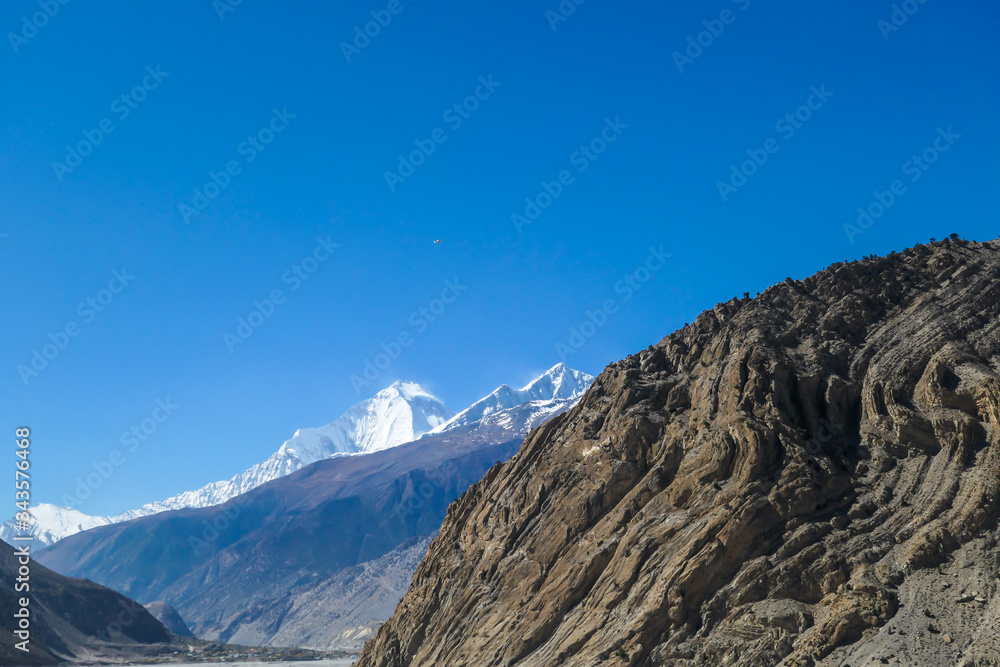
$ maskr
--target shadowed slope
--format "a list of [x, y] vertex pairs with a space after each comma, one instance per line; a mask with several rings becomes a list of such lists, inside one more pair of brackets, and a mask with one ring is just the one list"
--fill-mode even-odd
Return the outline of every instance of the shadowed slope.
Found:
[[[0, 665], [52, 664], [68, 660], [135, 657], [137, 648], [172, 641], [169, 631], [141, 606], [116, 592], [87, 580], [64, 577], [35, 562], [29, 563], [30, 573], [26, 578], [29, 590], [15, 591], [20, 561], [13, 547], [0, 541], [0, 614], [3, 618], [4, 631], [0, 635]], [[30, 641], [27, 654], [13, 645], [21, 640], [11, 632], [15, 626], [14, 614], [20, 607], [19, 598], [27, 598], [30, 617]], [[165, 646], [161, 652], [169, 652]]]

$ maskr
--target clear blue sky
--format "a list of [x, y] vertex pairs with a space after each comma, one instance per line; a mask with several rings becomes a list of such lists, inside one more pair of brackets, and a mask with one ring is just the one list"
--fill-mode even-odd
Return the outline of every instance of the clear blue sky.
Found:
[[[36, 1], [10, 0], [0, 9], [3, 146], [0, 152], [0, 265], [4, 273], [1, 394], [3, 432], [33, 427], [34, 501], [55, 502], [120, 444], [121, 433], [153, 416], [157, 398], [180, 406], [79, 508], [91, 514], [112, 513], [235, 474], [271, 453], [297, 428], [328, 423], [351, 404], [400, 378], [418, 380], [458, 410], [502, 383], [521, 384], [561, 359], [556, 347], [609, 299], [614, 311], [565, 361], [590, 373], [659, 339], [720, 301], [848, 259], [890, 251], [955, 232], [978, 241], [997, 236], [998, 6], [929, 0], [892, 31], [892, 2], [766, 3], [759, 0], [671, 3], [588, 1], [562, 22], [546, 16], [559, 2], [441, 3], [402, 0], [368, 45], [345, 56], [342, 45], [390, 2], [268, 3], [246, 0], [220, 17], [211, 0], [150, 4], [70, 1], [36, 31], [22, 22], [41, 10]], [[898, 179], [905, 190], [874, 224], [850, 241], [844, 227]], [[402, 332], [412, 343], [369, 385], [357, 390], [350, 379]], [[276, 288], [285, 301], [241, 344], [223, 338]], [[17, 371], [72, 321], [78, 332], [37, 377]], [[297, 289], [293, 267], [317, 250], [317, 236], [339, 245]], [[529, 225], [512, 223], [545, 182], [560, 195]], [[403, 182], [385, 177], [419, 141], [435, 149]], [[202, 211], [184, 213], [212, 171], [227, 186]], [[456, 278], [461, 292], [432, 323], [419, 314]], [[925, 170], [908, 163], [950, 129], [947, 151]], [[114, 130], [77, 163], [65, 148], [96, 137], [103, 123]], [[751, 157], [768, 158], [744, 184], [730, 170]], [[603, 135], [614, 140], [601, 155], [577, 152]], [[123, 267], [129, 284], [101, 293]], [[617, 282], [639, 269], [639, 291]], [[100, 313], [85, 303], [88, 298], [110, 300]], [[775, 124], [796, 111], [809, 120]]]

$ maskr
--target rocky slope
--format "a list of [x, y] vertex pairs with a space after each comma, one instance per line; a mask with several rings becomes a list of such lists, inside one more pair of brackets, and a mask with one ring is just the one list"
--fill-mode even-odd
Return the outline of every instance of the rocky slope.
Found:
[[[0, 542], [0, 615], [3, 619], [3, 631], [0, 635], [0, 665], [35, 665], [85, 661], [125, 660], [171, 653], [178, 648], [169, 644], [172, 640], [169, 631], [137, 603], [111, 590], [87, 580], [68, 578], [55, 573], [35, 562], [30, 562], [28, 575], [18, 575], [24, 559], [16, 555], [13, 547]], [[28, 598], [29, 619], [27, 653], [16, 648], [14, 644], [23, 640], [12, 633], [17, 626], [14, 615], [21, 607], [20, 598]]]
[[420, 561], [426, 554], [432, 536], [410, 540], [383, 556], [345, 569], [317, 582], [302, 582], [285, 591], [275, 590], [274, 598], [256, 606], [232, 624], [229, 643], [293, 647], [299, 646], [322, 650], [359, 650], [365, 642], [373, 637], [379, 626], [389, 618], [405, 592]]
[[393, 617], [366, 646], [358, 667], [622, 665], [996, 665], [1000, 650], [1000, 527], [1000, 243], [945, 242], [830, 268], [802, 281], [787, 280], [755, 298], [725, 302], [647, 350], [607, 367], [576, 408], [536, 429], [509, 463], [494, 468], [455, 503]]

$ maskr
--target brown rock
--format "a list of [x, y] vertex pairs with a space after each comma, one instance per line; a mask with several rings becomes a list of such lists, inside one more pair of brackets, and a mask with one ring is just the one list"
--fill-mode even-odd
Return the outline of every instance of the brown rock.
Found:
[[[608, 367], [576, 408], [533, 432], [512, 461], [499, 466], [454, 504], [395, 615], [366, 646], [358, 667], [629, 665], [815, 665], [834, 652], [884, 641], [880, 629], [900, 611], [898, 591], [929, 579], [940, 592], [947, 557], [975, 540], [984, 558], [996, 558], [1000, 491], [1000, 244], [952, 241], [831, 268], [805, 280], [776, 285], [756, 299], [721, 304], [647, 350]], [[971, 632], [970, 655], [1000, 655], [997, 631]], [[891, 635], [891, 640], [917, 646], [922, 625]], [[936, 621], [951, 632], [952, 612], [935, 608]], [[961, 611], [981, 621], [989, 608], [964, 605]], [[918, 664], [949, 664], [944, 657], [929, 657]]]

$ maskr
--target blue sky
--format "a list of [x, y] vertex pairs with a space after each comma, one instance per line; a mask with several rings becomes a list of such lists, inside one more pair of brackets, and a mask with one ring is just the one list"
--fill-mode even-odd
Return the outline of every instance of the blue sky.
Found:
[[[420, 2], [242, 3], [223, 13], [211, 0], [186, 0], [155, 7], [132, 3], [47, 2], [11, 1], [0, 9], [3, 144], [0, 153], [0, 263], [4, 276], [1, 393], [3, 429], [31, 426], [34, 500], [56, 503], [117, 448], [125, 459], [78, 509], [109, 514], [235, 474], [273, 452], [296, 428], [328, 423], [352, 404], [401, 377], [421, 382], [457, 411], [503, 382], [520, 385], [560, 360], [591, 373], [658, 340], [719, 301], [849, 259], [901, 248], [954, 232], [977, 241], [996, 237], [998, 15], [996, 4], [913, 0], [895, 13], [892, 2], [786, 3], [723, 0], [685, 4], [588, 0], [557, 21], [558, 1], [473, 4]], [[156, 403], [168, 399], [177, 407], [134, 452], [121, 445], [121, 433], [165, 412]], [[401, 335], [411, 343], [368, 385], [351, 380]], [[36, 376], [17, 370], [49, 344], [65, 344]], [[844, 229], [881, 198], [884, 212], [865, 229]], [[368, 21], [374, 36], [347, 49]], [[239, 318], [261, 324], [239, 338]]]

